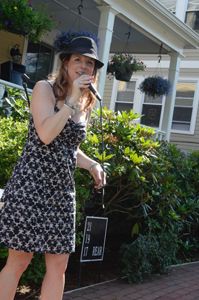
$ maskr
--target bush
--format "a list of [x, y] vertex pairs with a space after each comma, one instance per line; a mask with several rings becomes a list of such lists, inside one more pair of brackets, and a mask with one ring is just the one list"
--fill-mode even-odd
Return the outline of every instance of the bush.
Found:
[[[148, 195], [144, 192], [144, 187], [146, 183], [146, 177], [144, 173], [151, 163], [151, 159], [156, 155], [156, 150], [159, 146], [158, 142], [154, 140], [154, 130], [152, 129], [144, 128], [134, 122], [138, 117], [138, 115], [132, 112], [115, 113], [107, 109], [103, 109], [103, 138], [105, 146], [102, 154], [101, 144], [100, 123], [99, 111], [96, 111], [92, 118], [89, 128], [86, 141], [80, 146], [88, 155], [102, 163], [108, 174], [108, 182], [105, 188], [105, 208], [104, 213], [105, 215], [116, 214], [118, 213], [132, 219], [138, 214], [137, 206], [140, 202], [140, 213], [147, 209], [147, 203], [146, 205]], [[132, 204], [132, 211], [128, 210]]]
[[6, 93], [5, 97], [1, 100], [0, 105], [0, 171], [0, 187], [3, 188], [7, 182], [10, 177], [14, 167], [22, 151], [26, 138], [28, 130], [29, 111], [27, 107], [26, 96], [25, 98], [24, 92], [19, 90], [15, 88], [6, 87]]
[[24, 92], [16, 88], [9, 87], [5, 85], [5, 91], [4, 96], [5, 97], [0, 100], [0, 117], [13, 117], [14, 120], [23, 121], [27, 120], [29, 116], [29, 110], [28, 108], [26, 96]]
[[44, 32], [52, 30], [53, 23], [51, 19], [47, 16], [45, 11], [35, 9], [31, 6], [30, 1], [26, 0], [1, 0], [0, 5], [0, 30], [3, 29], [15, 33], [23, 35], [28, 35], [29, 39], [33, 41], [38, 41], [41, 37]]
[[176, 234], [168, 233], [162, 233], [157, 236], [151, 235], [139, 235], [139, 237], [131, 243], [123, 245], [121, 249], [121, 253], [122, 257], [121, 262], [121, 272], [123, 276], [127, 277], [129, 283], [142, 281], [147, 277], [155, 273], [164, 273], [168, 271], [168, 267], [172, 264], [177, 262], [176, 255], [178, 247], [177, 238]]
[[0, 118], [0, 171], [1, 169], [0, 176], [0, 187], [3, 188], [7, 182], [11, 175], [14, 167], [21, 153], [26, 139], [28, 128], [28, 122], [27, 120], [22, 122], [16, 120], [15, 121], [13, 117], [8, 118], [4, 117], [6, 118]]
[[[88, 129], [87, 139], [81, 145], [81, 149], [92, 158], [102, 163], [108, 176], [104, 195], [93, 193], [93, 182], [89, 173], [81, 169], [76, 169], [75, 176], [77, 195], [77, 245], [81, 245], [84, 218], [86, 214], [85, 207], [95, 215], [109, 216], [109, 222], [107, 240], [107, 246], [113, 241], [117, 243], [115, 252], [124, 242], [126, 246], [123, 259], [127, 262], [124, 268], [128, 274], [133, 271], [127, 269], [127, 264], [131, 268], [131, 255], [126, 253], [137, 251], [134, 245], [141, 249], [144, 244], [149, 245], [141, 250], [145, 261], [138, 263], [143, 266], [138, 271], [137, 280], [146, 274], [150, 274], [156, 271], [161, 272], [171, 263], [175, 262], [176, 257], [184, 261], [192, 259], [199, 249], [199, 192], [198, 187], [199, 151], [186, 155], [173, 145], [155, 140], [153, 129], [145, 128], [135, 122], [138, 117], [133, 111], [117, 113], [104, 108], [102, 124], [103, 130], [103, 140], [101, 134], [101, 127], [99, 110], [94, 111]], [[24, 114], [18, 114], [14, 107], [9, 118], [2, 115], [0, 121], [0, 161], [1, 175], [0, 180], [1, 188], [5, 185], [22, 150], [27, 131], [28, 121]], [[149, 260], [148, 250], [152, 253], [154, 258]], [[102, 152], [102, 144], [104, 140], [104, 148]], [[164, 258], [162, 262], [161, 256]], [[163, 235], [165, 244], [163, 242]]]

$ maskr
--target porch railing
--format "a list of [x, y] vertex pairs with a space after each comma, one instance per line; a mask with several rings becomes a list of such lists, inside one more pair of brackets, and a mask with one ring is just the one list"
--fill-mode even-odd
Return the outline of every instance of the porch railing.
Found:
[[[6, 87], [6, 86], [14, 88], [21, 90], [23, 90], [24, 92], [24, 90], [23, 86], [15, 84], [15, 83], [10, 82], [0, 79], [0, 85], [2, 85]], [[28, 89], [30, 88], [27, 89], [30, 94], [32, 93], [32, 89]]]

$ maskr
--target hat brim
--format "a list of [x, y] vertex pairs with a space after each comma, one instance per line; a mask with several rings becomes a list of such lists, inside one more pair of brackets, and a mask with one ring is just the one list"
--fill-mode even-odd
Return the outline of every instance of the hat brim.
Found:
[[[99, 69], [103, 67], [104, 66], [104, 62], [103, 64], [100, 60], [96, 59], [96, 57], [90, 53], [78, 53], [80, 54], [91, 58], [95, 60], [96, 64], [96, 67]], [[66, 57], [70, 54], [74, 54], [74, 51], [63, 51], [65, 52], [61, 52], [59, 55], [59, 58], [63, 61], [65, 58]]]

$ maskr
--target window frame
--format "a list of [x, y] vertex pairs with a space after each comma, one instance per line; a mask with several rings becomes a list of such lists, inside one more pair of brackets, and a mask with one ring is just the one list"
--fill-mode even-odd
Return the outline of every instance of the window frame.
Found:
[[128, 88], [124, 91], [126, 92], [130, 91], [134, 92], [133, 102], [117, 101], [118, 90], [120, 81], [115, 79], [114, 77], [114, 81], [113, 86], [115, 91], [116, 91], [114, 96], [112, 97], [111, 102], [111, 106], [110, 104], [111, 110], [112, 108], [115, 112], [116, 105], [117, 103], [126, 104], [128, 105], [129, 103], [129, 106], [132, 105], [131, 110], [133, 109], [134, 110], [136, 99], [136, 93], [139, 86], [139, 82], [137, 78], [134, 77], [133, 76], [129, 82], [135, 82], [135, 86], [134, 90], [128, 89]]
[[194, 27], [192, 26], [188, 23], [188, 14], [191, 13], [199, 12], [199, 8], [197, 9], [188, 9], [186, 12], [185, 17], [185, 21], [184, 21], [187, 26], [188, 26], [194, 31], [198, 33], [199, 31], [199, 29], [192, 28]]
[[[160, 130], [162, 127], [163, 116], [165, 107], [165, 100], [166, 98], [163, 94], [162, 98], [162, 102], [161, 104], [157, 103], [144, 102], [145, 98], [146, 95], [144, 93], [142, 98], [141, 115], [142, 113], [144, 104], [145, 105], [152, 105], [161, 106], [161, 111], [159, 123], [159, 127], [154, 127], [147, 125], [148, 126], [157, 130]], [[140, 120], [140, 124], [144, 125], [145, 127], [145, 125], [141, 123], [141, 117]]]
[[[171, 133], [184, 134], [189, 135], [193, 135], [195, 130], [196, 123], [198, 110], [199, 98], [199, 80], [194, 79], [196, 78], [191, 79], [193, 78], [185, 79], [187, 78], [182, 78], [178, 80], [178, 83], [194, 83], [196, 86], [195, 92], [194, 93], [192, 109], [192, 114], [190, 124], [190, 128], [187, 132], [187, 130], [183, 130], [171, 129]], [[176, 95], [175, 97], [175, 104], [176, 102]], [[178, 107], [185, 107], [183, 106], [179, 106], [178, 104]], [[173, 122], [173, 115], [172, 117], [172, 124]], [[174, 103], [174, 107], [175, 109], [175, 105]], [[176, 91], [177, 93], [177, 88]]]

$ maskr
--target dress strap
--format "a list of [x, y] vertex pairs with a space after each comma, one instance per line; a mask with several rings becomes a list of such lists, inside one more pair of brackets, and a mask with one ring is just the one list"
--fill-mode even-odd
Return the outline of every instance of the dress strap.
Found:
[[[45, 80], [50, 86], [52, 89], [53, 94], [55, 95], [54, 92], [53, 85], [49, 80]], [[54, 110], [57, 106], [57, 99], [55, 97], [56, 100], [56, 104], [55, 102]]]
[[49, 80], [45, 80], [51, 87], [53, 90], [53, 85], [52, 84]]

